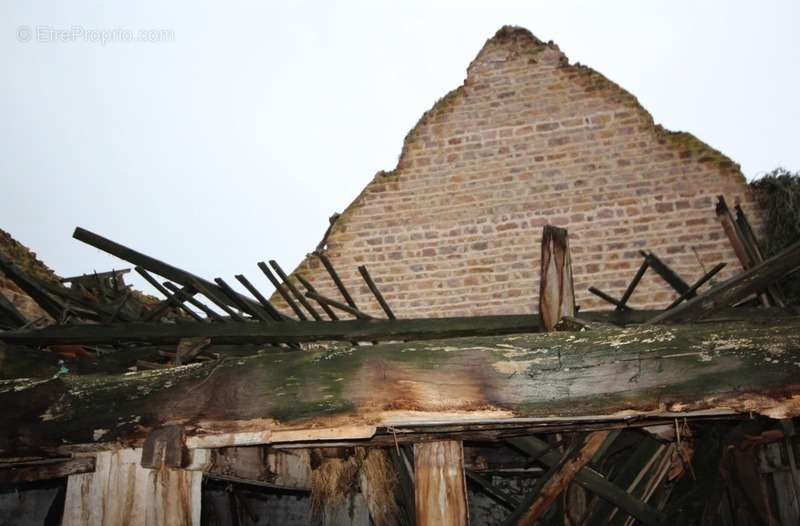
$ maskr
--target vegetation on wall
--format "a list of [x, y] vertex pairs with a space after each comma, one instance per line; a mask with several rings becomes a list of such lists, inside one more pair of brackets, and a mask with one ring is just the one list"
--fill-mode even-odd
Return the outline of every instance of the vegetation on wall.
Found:
[[[800, 239], [800, 172], [793, 172], [779, 167], [750, 183], [755, 192], [758, 201], [764, 213], [765, 227], [765, 236], [763, 240], [763, 247], [767, 256], [771, 256]], [[800, 301], [800, 276], [796, 273], [786, 281], [783, 287], [788, 297], [795, 302]]]

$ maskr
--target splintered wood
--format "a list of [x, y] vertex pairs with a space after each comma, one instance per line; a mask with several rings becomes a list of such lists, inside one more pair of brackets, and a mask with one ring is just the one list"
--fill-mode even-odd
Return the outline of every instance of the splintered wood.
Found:
[[574, 316], [575, 310], [574, 288], [567, 230], [550, 225], [545, 225], [543, 232], [541, 247], [541, 263], [539, 309], [543, 330], [552, 331], [560, 320], [565, 316]]

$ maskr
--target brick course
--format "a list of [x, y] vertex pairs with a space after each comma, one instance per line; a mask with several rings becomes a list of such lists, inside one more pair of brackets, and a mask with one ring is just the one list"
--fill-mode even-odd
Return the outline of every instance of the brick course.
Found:
[[[586, 291], [591, 284], [619, 297], [641, 262], [639, 249], [652, 250], [690, 282], [718, 261], [729, 262], [722, 278], [741, 270], [714, 214], [715, 195], [724, 195], [730, 204], [739, 201], [757, 227], [760, 223], [754, 199], [737, 164], [688, 133], [666, 131], [629, 93], [590, 68], [571, 63], [555, 44], [542, 42], [522, 28], [504, 27], [488, 41], [469, 67], [465, 83], [439, 100], [407, 135], [397, 167], [392, 172], [379, 172], [336, 222], [329, 235], [327, 252], [360, 305], [376, 315], [381, 312], [357, 273], [357, 265], [366, 264], [393, 309], [402, 317], [534, 312], [538, 289], [539, 246], [542, 226], [549, 223], [569, 229], [576, 292], [582, 309], [609, 307]], [[631, 299], [633, 307], [663, 308], [676, 295], [650, 270]], [[297, 269], [323, 293], [339, 297], [318, 260], [308, 257]]]

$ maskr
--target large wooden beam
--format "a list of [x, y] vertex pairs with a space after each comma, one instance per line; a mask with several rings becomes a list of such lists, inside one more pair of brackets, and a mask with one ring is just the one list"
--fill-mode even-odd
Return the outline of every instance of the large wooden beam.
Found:
[[550, 225], [546, 225], [543, 230], [541, 245], [541, 258], [539, 304], [539, 309], [543, 330], [552, 331], [560, 320], [565, 316], [574, 316], [575, 310], [574, 288], [567, 230]]
[[653, 318], [650, 323], [658, 323], [666, 321], [689, 320], [707, 317], [724, 308], [744, 299], [752, 294], [765, 289], [788, 274], [800, 268], [800, 240], [771, 258], [755, 265], [748, 270], [724, 282], [719, 284], [702, 294], [688, 301]]
[[371, 439], [377, 429], [437, 422], [446, 433], [448, 426], [483, 426], [522, 421], [535, 425], [624, 421], [632, 418], [761, 412], [774, 417], [800, 416], [800, 319], [785, 320], [610, 328], [598, 328], [579, 333], [560, 332], [408, 342], [359, 347], [340, 345], [328, 350], [298, 352], [276, 351], [132, 374], [84, 376], [43, 372], [40, 379], [24, 378], [0, 382], [0, 455], [33, 447], [137, 441], [165, 422], [184, 425], [188, 444], [212, 443], [217, 446], [288, 441]]
[[538, 331], [539, 324], [535, 315], [507, 315], [499, 316], [388, 320], [379, 319], [307, 322], [233, 322], [222, 324], [185, 324], [129, 323], [98, 325], [66, 325], [21, 332], [0, 332], [0, 341], [26, 345], [75, 344], [94, 344], [120, 342], [175, 343], [184, 338], [200, 337], [211, 338], [214, 343], [226, 343], [231, 344], [301, 342], [336, 340], [387, 341], [444, 338], [462, 336], [497, 335]]
[[93, 472], [95, 468], [95, 459], [91, 457], [80, 457], [75, 459], [37, 461], [8, 465], [0, 464], [0, 484], [15, 484], [26, 482], [63, 478], [76, 474]]
[[414, 457], [416, 522], [416, 526], [437, 526], [441, 525], [464, 526], [469, 525], [466, 484], [464, 471], [462, 442], [457, 441], [419, 443], [414, 446]]

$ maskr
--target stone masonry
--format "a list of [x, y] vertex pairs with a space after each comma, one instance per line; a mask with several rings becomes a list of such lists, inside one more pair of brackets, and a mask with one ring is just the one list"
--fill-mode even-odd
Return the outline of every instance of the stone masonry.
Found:
[[[691, 283], [718, 261], [729, 262], [720, 279], [741, 271], [714, 212], [715, 196], [724, 195], [729, 203], [740, 202], [754, 224], [759, 225], [759, 213], [739, 166], [689, 133], [665, 131], [631, 94], [588, 67], [571, 63], [555, 44], [542, 42], [525, 29], [505, 26], [489, 40], [469, 67], [465, 83], [439, 100], [407, 135], [397, 167], [390, 172], [379, 172], [334, 224], [327, 241], [327, 252], [361, 308], [376, 315], [382, 313], [358, 274], [357, 266], [365, 263], [399, 317], [442, 316], [535, 312], [538, 292], [539, 255], [542, 226], [548, 223], [569, 229], [577, 301], [584, 310], [611, 307], [586, 291], [591, 284], [619, 297], [641, 263], [640, 249], [652, 250]], [[664, 308], [676, 294], [650, 269], [629, 303], [638, 308]], [[303, 274], [324, 294], [341, 299], [317, 259], [308, 257], [294, 272]]]

